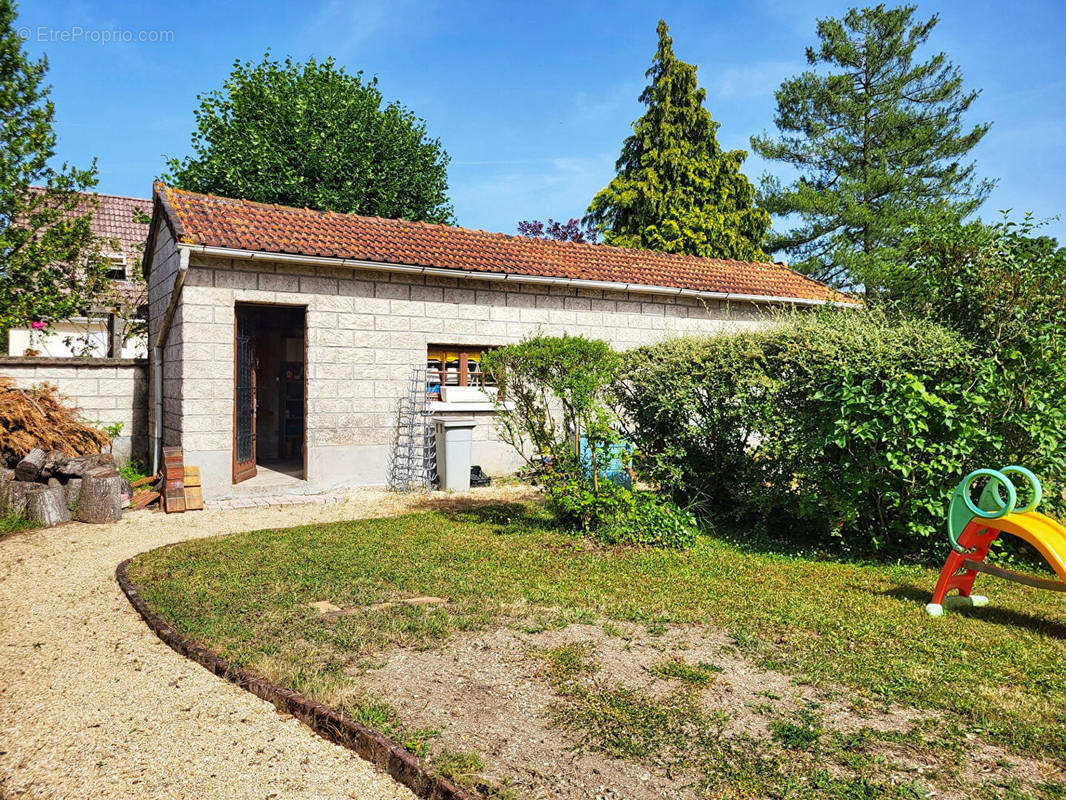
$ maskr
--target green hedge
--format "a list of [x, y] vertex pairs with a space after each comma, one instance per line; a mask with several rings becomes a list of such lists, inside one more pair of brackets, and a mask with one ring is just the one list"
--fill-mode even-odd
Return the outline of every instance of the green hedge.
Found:
[[[702, 506], [710, 517], [763, 527], [767, 532], [823, 541], [833, 539], [847, 553], [910, 556], [943, 552], [945, 510], [951, 490], [971, 468], [1026, 461], [1038, 471], [1057, 462], [1020, 445], [1008, 421], [993, 419], [998, 375], [992, 362], [980, 359], [966, 340], [933, 322], [892, 318], [877, 313], [829, 312], [790, 318], [766, 331], [673, 340], [627, 353], [619, 395], [637, 452], [637, 466], [681, 504]], [[1053, 488], [1061, 475], [1045, 475]]]

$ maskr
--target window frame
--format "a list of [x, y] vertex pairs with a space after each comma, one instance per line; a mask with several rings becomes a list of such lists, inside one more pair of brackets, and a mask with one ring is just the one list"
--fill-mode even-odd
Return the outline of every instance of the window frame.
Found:
[[[430, 392], [430, 377], [436, 373], [438, 387], [456, 386], [486, 389], [496, 387], [495, 382], [489, 382], [486, 373], [480, 369], [480, 361], [485, 353], [496, 348], [492, 346], [480, 345], [448, 345], [429, 343], [427, 347], [427, 396], [432, 397], [434, 393]], [[429, 361], [440, 362], [440, 368], [429, 368]], [[448, 365], [457, 360], [458, 369], [449, 369]], [[470, 367], [471, 363], [478, 365], [473, 371]], [[471, 379], [472, 375], [478, 377], [472, 383]], [[448, 357], [454, 354], [456, 359]], [[439, 355], [440, 359], [432, 357]]]

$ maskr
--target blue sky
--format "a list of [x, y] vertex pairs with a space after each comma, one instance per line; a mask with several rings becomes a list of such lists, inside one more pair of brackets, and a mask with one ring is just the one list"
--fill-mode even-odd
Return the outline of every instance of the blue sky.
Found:
[[[48, 53], [59, 137], [58, 158], [80, 165], [97, 156], [101, 191], [147, 197], [154, 177], [164, 171], [165, 157], [187, 154], [197, 93], [219, 87], [236, 59], [258, 60], [269, 47], [275, 56], [333, 56], [349, 70], [377, 76], [385, 98], [398, 99], [423, 118], [451, 155], [450, 189], [459, 225], [513, 233], [518, 219], [581, 216], [592, 196], [610, 180], [622, 141], [642, 109], [637, 101], [655, 48], [655, 23], [662, 16], [669, 23], [679, 58], [696, 64], [724, 147], [749, 149], [750, 134], [773, 129], [774, 91], [781, 81], [804, 67], [804, 47], [814, 42], [815, 18], [842, 14], [848, 3], [819, 1], [543, 3], [382, 0], [231, 3], [203, 2], [160, 3], [23, 0], [19, 19], [32, 54]], [[980, 213], [987, 219], [1008, 208], [1046, 218], [1066, 212], [1066, 146], [1066, 57], [1061, 46], [1066, 4], [1055, 0], [1016, 3], [972, 1], [919, 3], [919, 14], [941, 13], [929, 50], [945, 50], [962, 71], [968, 86], [983, 90], [970, 121], [992, 120], [994, 126], [974, 153], [980, 174], [999, 181]], [[164, 31], [165, 41], [102, 42], [115, 31]], [[752, 179], [777, 167], [751, 156], [745, 170]], [[1066, 221], [1056, 220], [1046, 229], [1066, 244]]]

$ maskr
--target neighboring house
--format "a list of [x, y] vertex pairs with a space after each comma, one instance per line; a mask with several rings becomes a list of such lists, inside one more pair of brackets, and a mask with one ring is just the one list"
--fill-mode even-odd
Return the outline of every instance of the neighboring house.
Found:
[[[148, 354], [145, 335], [130, 335], [131, 326], [137, 323], [138, 309], [147, 302], [146, 289], [138, 274], [149, 227], [147, 222], [138, 221], [138, 211], [146, 217], [151, 211], [152, 200], [103, 194], [95, 194], [99, 204], [93, 211], [91, 228], [95, 235], [118, 247], [106, 253], [111, 263], [110, 275], [114, 282], [116, 301], [121, 304], [122, 312], [116, 315], [108, 309], [91, 309], [88, 316], [53, 322], [47, 334], [26, 327], [8, 330], [8, 356], [68, 357], [77, 356], [143, 358]], [[86, 194], [87, 200], [94, 195]]]
[[446, 226], [314, 211], [195, 194], [156, 184], [144, 272], [149, 286], [150, 416], [155, 458], [161, 445], [182, 445], [186, 463], [201, 466], [205, 497], [319, 491], [342, 486], [384, 484], [400, 406], [419, 370], [431, 369], [426, 385], [431, 411], [477, 417], [473, 460], [492, 473], [515, 468], [517, 456], [493, 434], [491, 401], [481, 393], [480, 353], [538, 332], [585, 334], [624, 349], [675, 336], [764, 324], [772, 308], [849, 301], [821, 284], [777, 264], [724, 261], [594, 245], [546, 241]]

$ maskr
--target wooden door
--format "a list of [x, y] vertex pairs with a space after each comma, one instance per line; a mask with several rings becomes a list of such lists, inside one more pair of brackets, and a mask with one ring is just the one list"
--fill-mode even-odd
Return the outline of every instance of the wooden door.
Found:
[[239, 483], [256, 475], [256, 380], [254, 331], [250, 312], [237, 308], [235, 319], [234, 354], [235, 358], [234, 377], [233, 467], [233, 484]]

